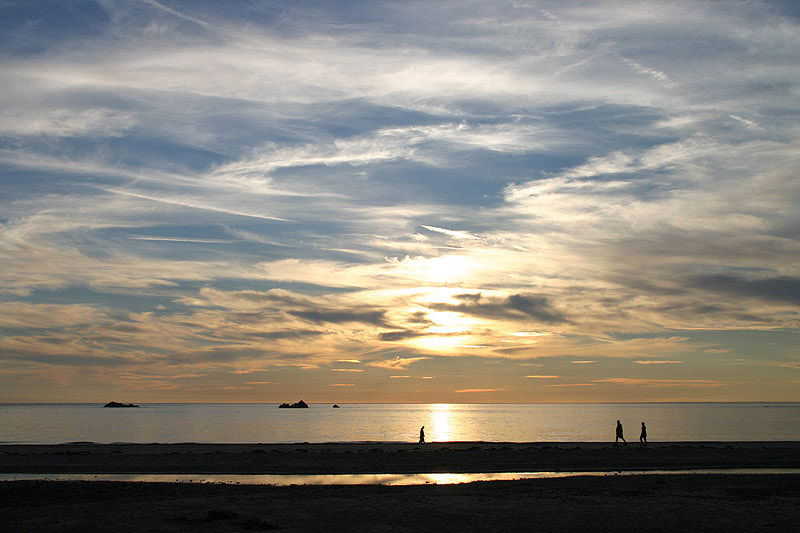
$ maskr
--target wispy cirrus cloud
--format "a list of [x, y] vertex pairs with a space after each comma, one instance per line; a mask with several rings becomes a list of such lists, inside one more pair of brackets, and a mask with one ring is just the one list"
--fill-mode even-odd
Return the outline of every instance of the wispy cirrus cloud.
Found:
[[[388, 2], [345, 10], [332, 5], [309, 10], [289, 2], [230, 6], [222, 11], [207, 2], [177, 3], [160, 0], [134, 4], [112, 0], [67, 13], [36, 2], [0, 7], [9, 29], [0, 39], [0, 137], [0, 353], [10, 388], [21, 375], [32, 392], [56, 381], [75, 398], [106, 383], [195, 399], [209, 391], [261, 402], [244, 376], [269, 371], [275, 395], [288, 394], [293, 383], [326, 388], [335, 362], [362, 364], [365, 381], [412, 365], [436, 376], [442, 402], [459, 387], [456, 375], [490, 372], [487, 388], [515, 401], [527, 401], [519, 382], [535, 387], [555, 375], [573, 383], [545, 383], [548, 387], [612, 389], [624, 395], [633, 381], [594, 382], [599, 375], [620, 375], [634, 363], [660, 373], [644, 385], [672, 398], [688, 367], [710, 376], [736, 358], [748, 362], [754, 373], [738, 376], [758, 391], [789, 398], [791, 391], [766, 386], [796, 353], [798, 224], [797, 52], [800, 48], [797, 15], [787, 3], [701, 4], [566, 2], [534, 4]], [[523, 380], [518, 364], [543, 365], [542, 375]], [[200, 374], [194, 394], [177, 376]], [[756, 348], [769, 337], [770, 353]]]
[[475, 388], [471, 389], [457, 389], [452, 391], [457, 394], [472, 393], [483, 393], [500, 392], [506, 389], [498, 388]]
[[394, 370], [401, 370], [412, 364], [429, 359], [428, 357], [411, 357], [403, 358], [398, 356], [394, 358], [381, 361], [376, 361], [368, 363], [370, 366]]
[[715, 380], [693, 379], [670, 379], [626, 378], [606, 378], [593, 380], [596, 383], [606, 383], [628, 385], [640, 385], [650, 387], [718, 387], [725, 386], [726, 383]]

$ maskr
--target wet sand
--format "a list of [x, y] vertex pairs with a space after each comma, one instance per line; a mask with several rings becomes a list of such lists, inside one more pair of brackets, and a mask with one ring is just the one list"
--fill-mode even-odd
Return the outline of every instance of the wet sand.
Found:
[[646, 448], [635, 444], [616, 446], [612, 443], [517, 443], [449, 442], [420, 445], [401, 443], [271, 444], [74, 444], [52, 445], [0, 445], [0, 473], [192, 473], [273, 474], [441, 473], [490, 472], [656, 470], [719, 468], [800, 468], [800, 442], [696, 442], [652, 443]]
[[[389, 486], [291, 486], [59, 481], [0, 481], [0, 515], [7, 531], [231, 531], [276, 529], [286, 531], [597, 531], [613, 529], [627, 531], [723, 530], [794, 531], [800, 514], [800, 475], [703, 475], [669, 474], [665, 475], [587, 477], [481, 482], [457, 485]], [[120, 445], [0, 446], [0, 472], [258, 473], [344, 473], [537, 471], [716, 468], [800, 468], [800, 443], [772, 443], [659, 443], [640, 450], [637, 445], [618, 447], [603, 443], [437, 443], [420, 446], [412, 444], [176, 445]]]

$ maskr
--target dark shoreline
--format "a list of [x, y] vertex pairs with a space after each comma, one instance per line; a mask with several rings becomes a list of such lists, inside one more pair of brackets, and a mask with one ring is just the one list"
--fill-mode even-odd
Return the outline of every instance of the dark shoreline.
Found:
[[660, 470], [727, 468], [800, 468], [800, 441], [779, 441], [775, 442], [682, 442], [652, 443], [645, 448], [632, 443], [627, 446], [617, 446], [612, 443], [560, 443], [448, 442], [419, 445], [408, 443], [223, 444], [102, 444], [80, 443], [53, 445], [0, 445], [0, 473], [133, 473], [328, 474], [438, 473], [558, 471]]

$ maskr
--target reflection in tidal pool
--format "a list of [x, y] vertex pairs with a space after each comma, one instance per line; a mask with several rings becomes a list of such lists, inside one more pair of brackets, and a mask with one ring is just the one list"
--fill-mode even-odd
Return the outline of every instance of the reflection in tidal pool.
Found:
[[528, 479], [544, 479], [580, 476], [610, 476], [633, 475], [674, 474], [800, 474], [800, 469], [794, 468], [774, 469], [719, 469], [624, 471], [602, 472], [523, 472], [501, 473], [430, 473], [408, 474], [332, 474], [328, 475], [220, 474], [18, 474], [8, 473], [0, 474], [0, 481], [37, 480], [68, 481], [119, 481], [185, 483], [212, 483], [283, 486], [294, 485], [400, 485], [455, 484], [482, 481], [494, 481]]

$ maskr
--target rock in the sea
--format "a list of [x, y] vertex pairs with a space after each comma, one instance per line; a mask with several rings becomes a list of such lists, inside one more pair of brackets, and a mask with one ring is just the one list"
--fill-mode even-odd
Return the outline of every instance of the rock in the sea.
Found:
[[337, 404], [333, 404], [332, 408], [339, 408], [341, 407]]
[[121, 403], [114, 401], [112, 401], [104, 405], [104, 407], [121, 408], [137, 408], [140, 406], [131, 403], [127, 404]]
[[278, 408], [308, 408], [308, 405], [302, 400], [299, 401], [299, 402], [291, 404], [285, 403], [281, 404]]

